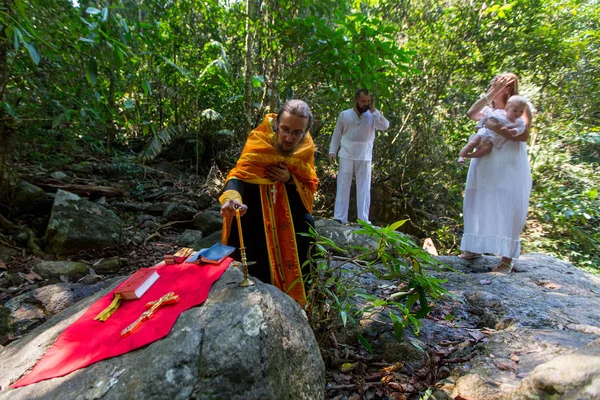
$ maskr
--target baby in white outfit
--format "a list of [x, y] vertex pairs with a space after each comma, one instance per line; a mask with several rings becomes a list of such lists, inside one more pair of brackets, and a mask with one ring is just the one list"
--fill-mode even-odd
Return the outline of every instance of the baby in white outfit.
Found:
[[470, 138], [466, 146], [460, 151], [458, 161], [459, 163], [463, 163], [466, 158], [476, 158], [481, 157], [491, 152], [493, 148], [500, 148], [508, 139], [485, 127], [485, 122], [489, 119], [495, 119], [502, 127], [513, 130], [512, 134], [515, 136], [522, 134], [526, 128], [526, 124], [524, 118], [522, 118], [528, 103], [527, 99], [522, 96], [513, 96], [508, 99], [505, 110], [498, 109], [494, 110], [488, 107], [483, 110], [484, 114], [477, 125], [478, 132]]

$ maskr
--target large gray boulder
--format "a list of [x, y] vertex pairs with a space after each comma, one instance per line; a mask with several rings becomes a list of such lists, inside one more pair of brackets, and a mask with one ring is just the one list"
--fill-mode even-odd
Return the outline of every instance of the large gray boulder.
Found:
[[458, 273], [435, 273], [449, 280], [444, 286], [454, 296], [442, 302], [441, 307], [452, 310], [453, 326], [447, 326], [425, 319], [421, 335], [428, 343], [455, 342], [471, 343], [453, 353], [451, 358], [464, 358], [470, 360], [456, 366], [450, 373], [456, 384], [447, 392], [453, 398], [457, 396], [480, 399], [600, 399], [600, 296], [600, 279], [567, 263], [543, 254], [525, 254], [515, 261], [514, 272], [509, 274], [489, 272], [498, 261], [498, 257], [485, 256], [472, 261], [464, 261], [457, 257], [443, 256], [438, 258], [456, 269]]
[[79, 283], [60, 283], [37, 288], [14, 297], [6, 302], [0, 309], [0, 343], [6, 340], [21, 336], [46, 320], [78, 302], [113, 284], [119, 278], [113, 278], [90, 285]]
[[523, 400], [535, 398], [596, 399], [600, 398], [600, 339], [592, 342], [583, 348], [566, 355], [562, 355], [536, 367], [521, 383], [520, 387], [512, 395], [514, 400]]
[[[415, 368], [431, 369], [431, 363], [424, 362], [430, 358], [437, 364], [438, 381], [434, 386], [433, 399], [469, 398], [481, 400], [494, 399], [600, 399], [600, 282], [600, 278], [553, 257], [542, 254], [525, 254], [514, 262], [514, 272], [506, 274], [491, 271], [500, 257], [485, 256], [469, 261], [453, 256], [441, 256], [436, 258], [454, 270], [430, 270], [427, 274], [448, 281], [441, 285], [451, 294], [436, 300], [429, 317], [421, 320], [421, 329], [417, 337], [407, 328], [400, 344], [393, 334], [392, 322], [386, 313], [369, 312], [356, 315], [357, 325], [351, 335], [335, 332], [338, 342], [354, 345], [356, 333], [368, 339], [374, 352], [389, 362], [403, 361]], [[403, 283], [378, 279], [386, 269], [380, 263], [361, 270], [358, 265], [336, 261], [333, 266], [352, 276], [352, 283], [367, 292], [384, 299], [401, 290]], [[319, 232], [328, 236], [338, 245], [344, 246], [357, 228], [328, 221], [317, 223]], [[421, 348], [429, 349], [429, 358], [422, 355]], [[353, 302], [356, 307], [364, 306], [360, 299]], [[372, 274], [373, 269], [379, 269], [379, 274]]]
[[331, 240], [340, 248], [346, 251], [340, 251], [336, 249], [330, 249], [334, 254], [339, 256], [352, 257], [363, 254], [365, 252], [356, 247], [362, 247], [371, 250], [377, 249], [378, 242], [369, 236], [355, 233], [355, 231], [362, 227], [356, 225], [352, 226], [344, 225], [333, 220], [318, 220], [315, 224], [316, 230], [318, 234]]
[[238, 269], [229, 268], [213, 286], [207, 300], [202, 306], [189, 309], [180, 315], [168, 336], [149, 345], [118, 357], [104, 360], [62, 377], [40, 382], [18, 389], [10, 389], [9, 385], [30, 369], [61, 332], [72, 323], [98, 298], [107, 291], [80, 302], [46, 323], [38, 327], [25, 337], [6, 346], [0, 354], [0, 400], [81, 398], [126, 399], [312, 399], [323, 399], [325, 387], [325, 367], [313, 334], [308, 325], [307, 318], [296, 302], [273, 286], [257, 282], [257, 286], [242, 288], [236, 284], [243, 279]]
[[21, 180], [15, 187], [14, 190], [13, 207], [18, 214], [33, 213], [42, 213], [47, 212], [51, 205], [51, 200], [49, 201], [44, 190], [36, 186], [25, 181]]
[[205, 234], [209, 234], [213, 233], [222, 229], [223, 219], [219, 211], [212, 210], [208, 210], [201, 213], [197, 214], [194, 218], [193, 224], [196, 229], [200, 230]]
[[67, 255], [76, 254], [82, 251], [92, 251], [99, 250], [119, 244], [121, 236], [121, 221], [115, 213], [97, 204], [81, 198], [77, 195], [61, 190], [57, 191], [45, 237], [46, 245], [46, 251], [51, 254]]
[[189, 247], [191, 247], [195, 250], [199, 250], [203, 248], [208, 248], [215, 244], [216, 243], [220, 243], [222, 238], [222, 231], [218, 231], [213, 233], [199, 240], [189, 244]]
[[194, 208], [183, 204], [175, 203], [170, 203], [164, 211], [162, 216], [171, 221], [184, 221], [193, 220], [194, 216], [197, 212]]
[[193, 247], [195, 243], [199, 242], [203, 237], [203, 232], [196, 230], [186, 229], [179, 237], [177, 240], [177, 245], [181, 247]]

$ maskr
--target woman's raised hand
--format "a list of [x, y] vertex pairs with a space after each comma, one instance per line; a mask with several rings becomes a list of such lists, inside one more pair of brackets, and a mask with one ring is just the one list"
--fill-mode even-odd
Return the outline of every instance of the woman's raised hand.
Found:
[[493, 80], [488, 90], [487, 95], [488, 100], [491, 101], [507, 87], [514, 82], [514, 78], [509, 76], [504, 75], [500, 75]]

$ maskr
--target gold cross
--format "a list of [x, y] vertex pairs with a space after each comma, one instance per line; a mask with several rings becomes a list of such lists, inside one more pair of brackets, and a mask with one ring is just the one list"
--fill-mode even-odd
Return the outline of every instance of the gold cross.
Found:
[[142, 313], [138, 319], [131, 324], [120, 333], [122, 338], [126, 337], [130, 335], [141, 326], [144, 321], [151, 319], [159, 308], [165, 305], [176, 304], [179, 300], [179, 295], [175, 295], [173, 291], [159, 298], [158, 300], [147, 303], [145, 307], [149, 309]]

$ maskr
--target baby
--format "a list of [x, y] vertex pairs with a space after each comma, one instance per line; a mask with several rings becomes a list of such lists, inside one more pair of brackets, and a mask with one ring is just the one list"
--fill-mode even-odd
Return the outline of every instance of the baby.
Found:
[[507, 102], [505, 109], [499, 109], [493, 110], [487, 107], [483, 110], [484, 114], [477, 125], [478, 132], [470, 138], [466, 146], [460, 151], [458, 161], [459, 163], [463, 163], [466, 158], [478, 158], [490, 153], [493, 147], [500, 148], [509, 139], [497, 134], [492, 130], [485, 127], [485, 122], [490, 118], [494, 119], [514, 136], [520, 135], [524, 132], [526, 125], [525, 121], [522, 117], [528, 104], [526, 97], [514, 95], [510, 97]]

